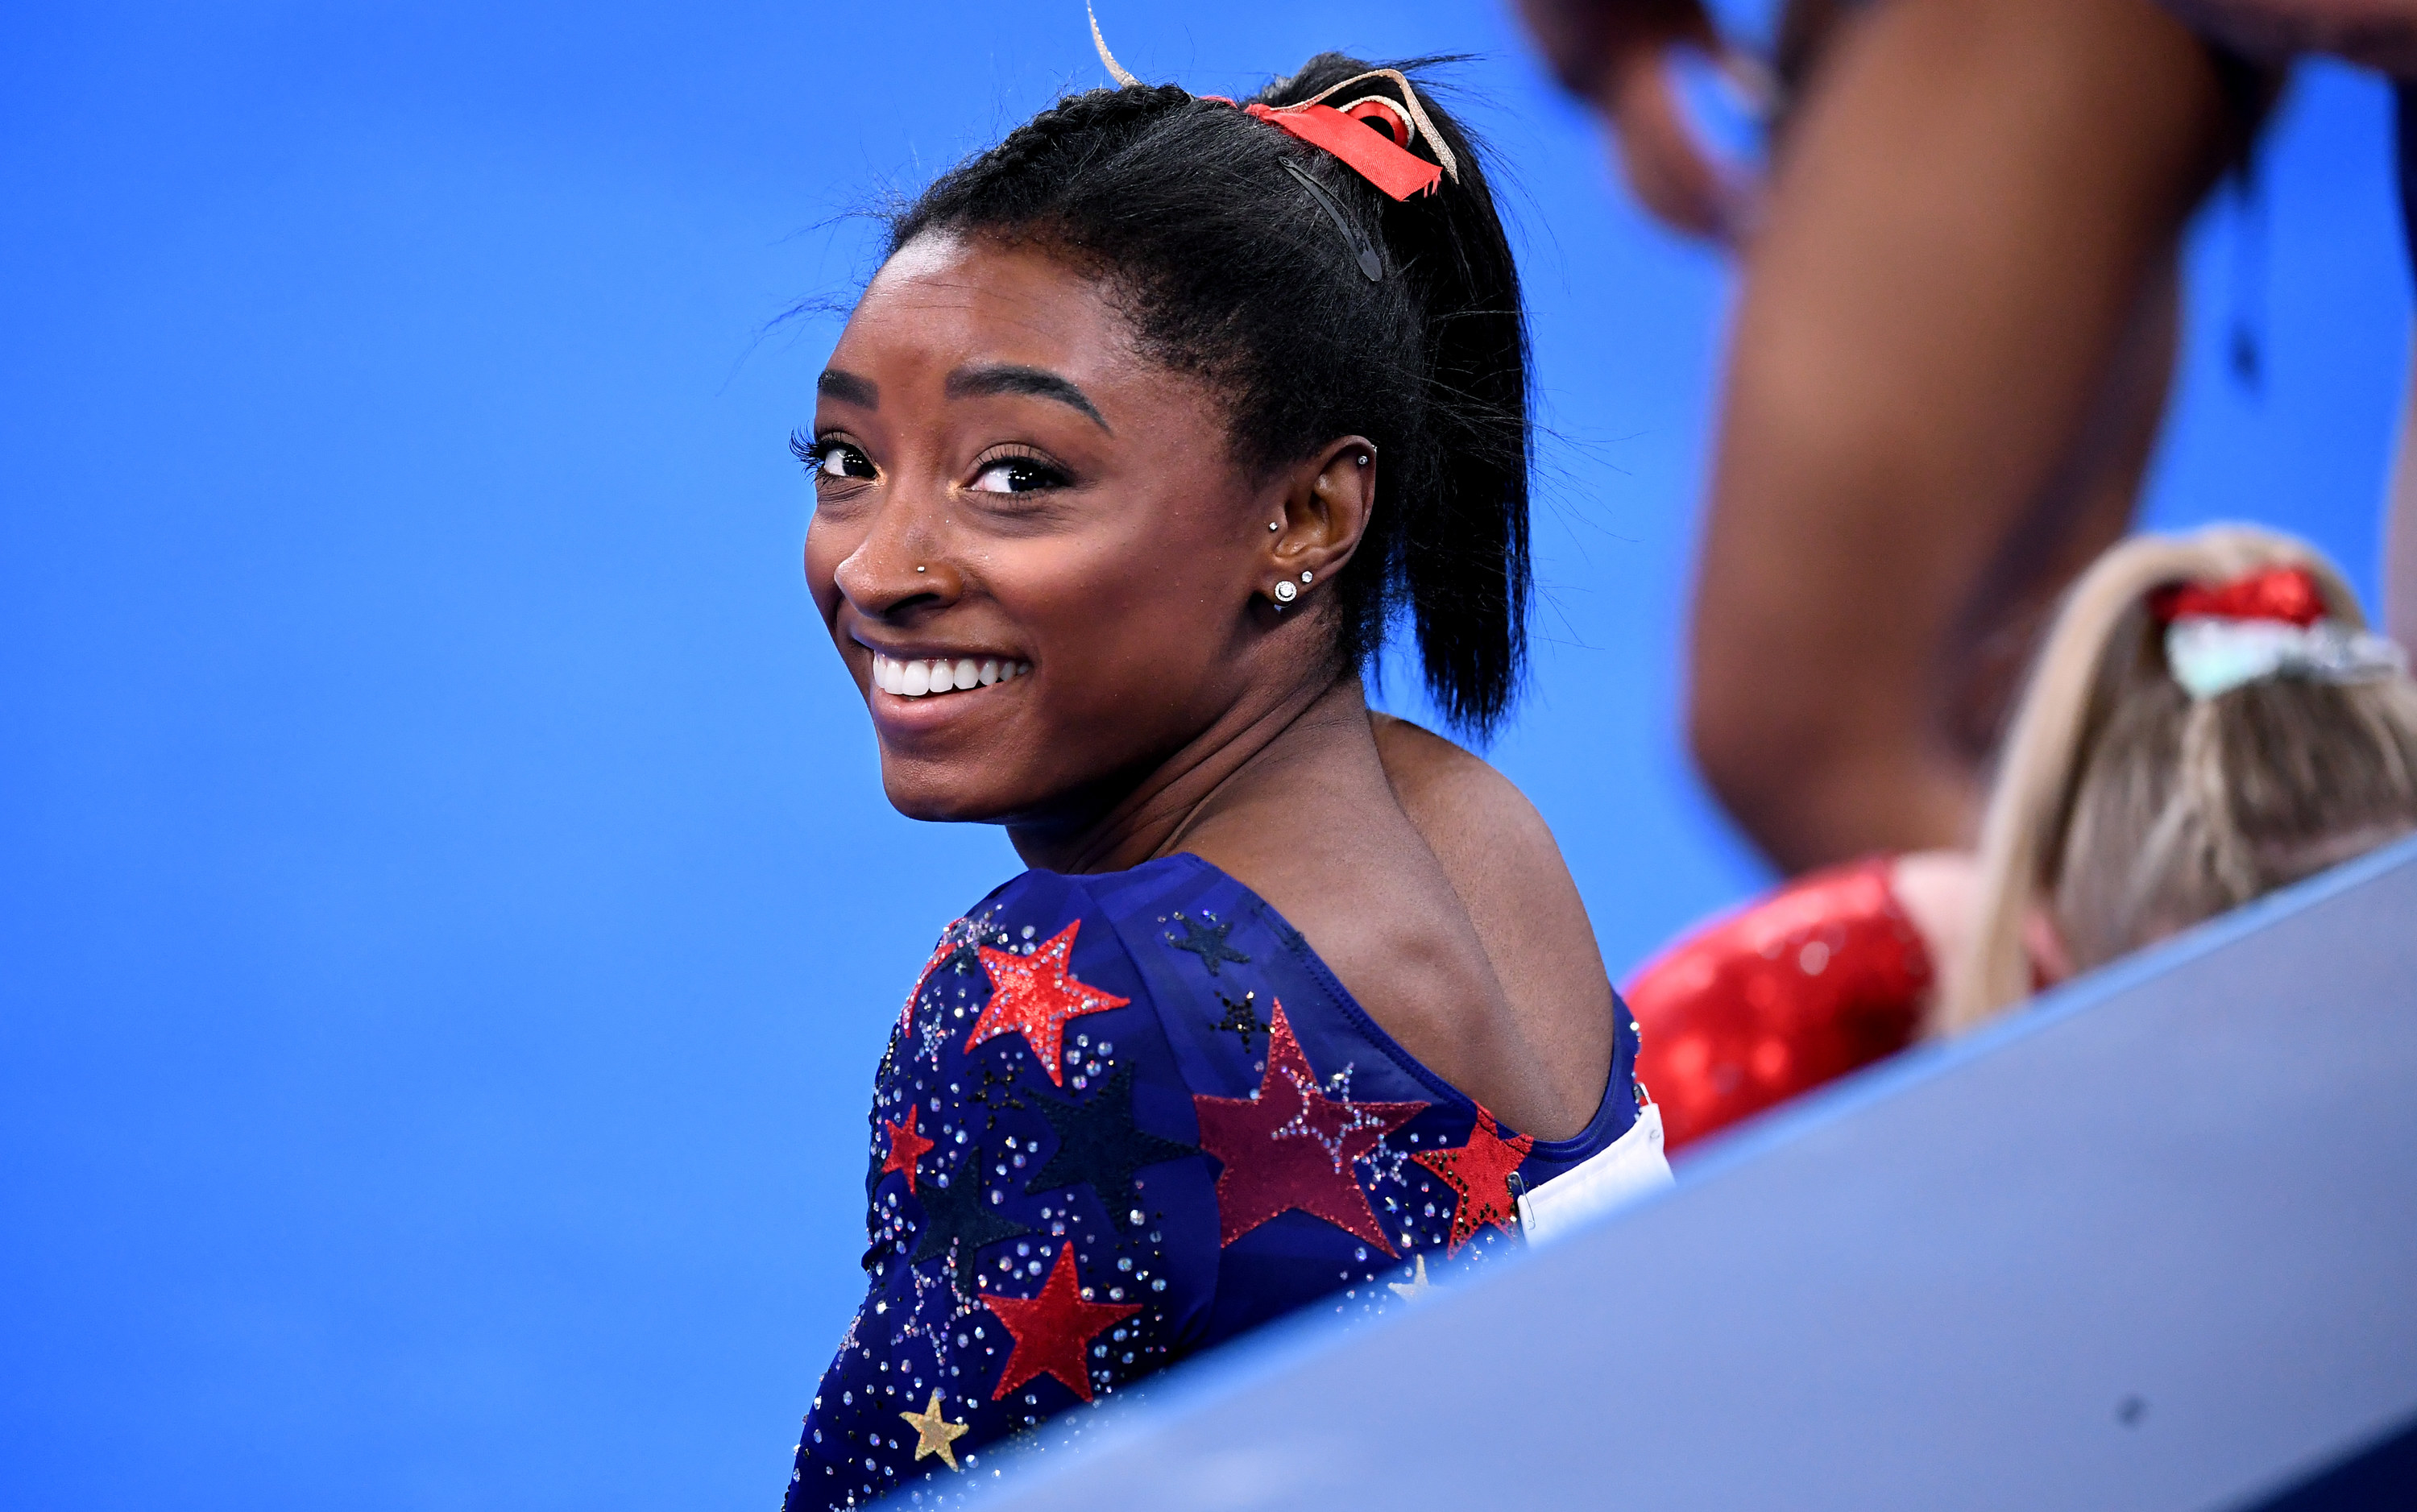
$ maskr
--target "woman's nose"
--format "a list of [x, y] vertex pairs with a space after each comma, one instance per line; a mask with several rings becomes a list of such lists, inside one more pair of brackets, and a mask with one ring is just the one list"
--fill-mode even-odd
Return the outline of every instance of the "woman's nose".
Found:
[[887, 619], [927, 599], [934, 606], [954, 600], [962, 587], [962, 577], [935, 546], [931, 534], [903, 517], [905, 512], [886, 508], [875, 519], [873, 529], [838, 566], [834, 585], [858, 612], [871, 617]]

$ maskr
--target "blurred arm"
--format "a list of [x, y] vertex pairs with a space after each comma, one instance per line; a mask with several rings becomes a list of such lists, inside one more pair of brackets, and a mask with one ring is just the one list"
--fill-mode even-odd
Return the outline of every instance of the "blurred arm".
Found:
[[1690, 735], [1700, 767], [1726, 808], [1777, 863], [1793, 871], [1864, 854], [1968, 844], [1982, 796], [1981, 765], [2036, 627], [2064, 583], [2121, 533], [2156, 432], [2174, 339], [2174, 254], [2190, 211], [2227, 161], [2242, 128], [2202, 39], [2149, 0], [1889, 0], [1842, 35], [1801, 106], [1745, 265], [1693, 620]]

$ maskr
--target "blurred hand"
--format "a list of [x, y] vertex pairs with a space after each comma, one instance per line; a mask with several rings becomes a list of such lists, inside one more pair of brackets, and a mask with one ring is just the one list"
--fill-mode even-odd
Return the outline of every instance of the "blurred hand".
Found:
[[1649, 213], [1676, 230], [1734, 247], [1752, 228], [1757, 198], [1756, 184], [1734, 165], [1721, 160], [1706, 148], [1686, 117], [1672, 71], [1673, 46], [1639, 50], [1619, 61], [1594, 98], [1613, 131], [1615, 149], [1629, 188]]
[[2197, 30], [2256, 60], [2280, 64], [2303, 53], [2323, 53], [2399, 77], [2417, 77], [2417, 0], [2164, 0], [2166, 7]]
[[1750, 228], [1757, 194], [1753, 180], [1709, 151], [1687, 119], [1670, 67], [1677, 53], [1689, 49], [1741, 72], [1744, 66], [1723, 42], [1699, 0], [1519, 0], [1519, 10], [1562, 84], [1596, 105], [1614, 133], [1616, 153], [1629, 187], [1650, 214], [1678, 231], [1730, 245]]

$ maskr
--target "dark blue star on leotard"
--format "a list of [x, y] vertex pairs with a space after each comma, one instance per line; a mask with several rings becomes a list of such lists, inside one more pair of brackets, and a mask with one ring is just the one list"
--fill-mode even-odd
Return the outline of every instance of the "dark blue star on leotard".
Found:
[[1205, 925], [1178, 913], [1173, 916], [1186, 930], [1185, 938], [1178, 939], [1171, 933], [1165, 936], [1172, 947], [1198, 955], [1211, 976], [1219, 975], [1221, 961], [1249, 964], [1250, 957], [1231, 948], [1225, 940], [1233, 927], [1232, 921]]
[[1036, 1095], [1034, 1102], [1057, 1137], [1058, 1148], [1026, 1185], [1027, 1195], [1087, 1181], [1112, 1216], [1122, 1213], [1130, 1203], [1135, 1169], [1196, 1154], [1196, 1147], [1156, 1136], [1135, 1126], [1132, 1112], [1132, 1070], [1129, 1066], [1118, 1067], [1087, 1100], [1078, 1104]]
[[1033, 1232], [1030, 1227], [1005, 1219], [985, 1198], [981, 1169], [984, 1157], [977, 1146], [950, 1174], [948, 1186], [927, 1181], [917, 1195], [923, 1208], [924, 1224], [908, 1263], [915, 1264], [945, 1255], [953, 1240], [958, 1246], [956, 1276], [960, 1293], [971, 1297], [976, 1251], [987, 1245]]

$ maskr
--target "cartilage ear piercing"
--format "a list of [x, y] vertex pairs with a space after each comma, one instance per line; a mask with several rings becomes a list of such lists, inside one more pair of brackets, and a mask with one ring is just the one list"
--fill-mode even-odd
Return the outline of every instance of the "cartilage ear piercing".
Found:
[[1290, 581], [1280, 581], [1274, 585], [1273, 596], [1279, 606], [1291, 604], [1298, 597], [1299, 591]]
[[1363, 467], [1370, 464], [1371, 461], [1370, 455], [1363, 452], [1357, 457], [1357, 464]]

